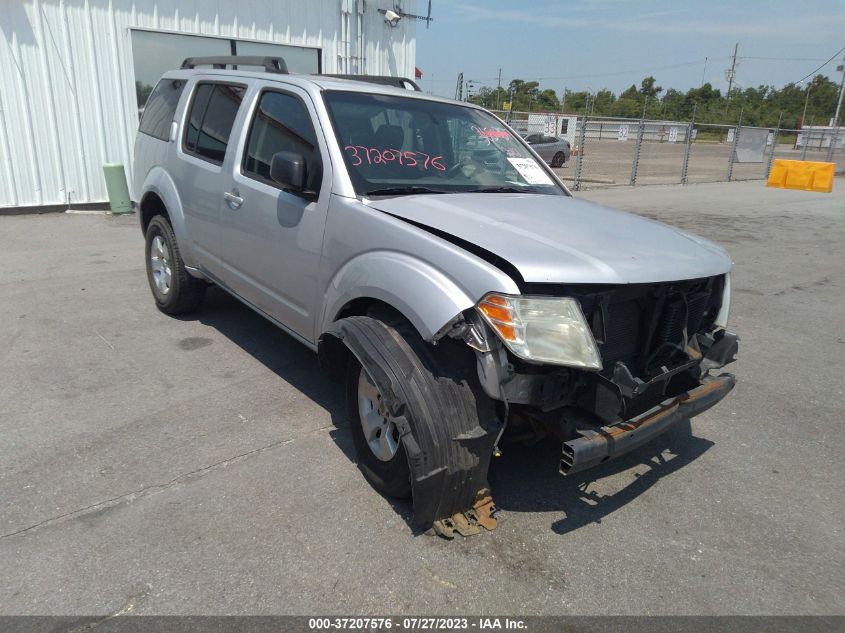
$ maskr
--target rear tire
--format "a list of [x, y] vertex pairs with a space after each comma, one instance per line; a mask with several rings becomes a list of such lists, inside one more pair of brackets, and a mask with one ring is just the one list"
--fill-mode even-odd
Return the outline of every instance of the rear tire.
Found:
[[150, 222], [146, 232], [145, 256], [148, 281], [157, 307], [163, 312], [170, 315], [184, 314], [196, 310], [202, 303], [206, 289], [205, 282], [192, 276], [188, 273], [183, 260], [172, 228], [166, 216], [156, 215]]
[[566, 158], [564, 152], [557, 152], [553, 157], [551, 164], [552, 167], [561, 167], [565, 162]]

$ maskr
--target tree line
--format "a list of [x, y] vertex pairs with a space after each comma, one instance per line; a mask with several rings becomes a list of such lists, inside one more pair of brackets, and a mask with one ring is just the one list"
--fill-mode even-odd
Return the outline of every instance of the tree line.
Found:
[[[732, 123], [737, 121], [742, 109], [743, 124], [766, 127], [776, 126], [781, 111], [783, 115], [782, 127], [798, 129], [803, 125], [827, 125], [835, 112], [839, 86], [824, 75], [818, 74], [804, 88], [791, 82], [779, 89], [772, 86], [761, 85], [756, 87], [732, 89], [728, 96], [708, 83], [684, 92], [671, 88], [664, 90], [652, 76], [645, 77], [638, 88], [635, 83], [618, 95], [605, 88], [595, 92], [566, 90], [561, 99], [553, 89], [541, 90], [538, 81], [512, 80], [507, 87], [492, 88], [484, 86], [468, 100], [489, 109], [502, 108], [504, 103], [510, 101], [514, 111], [542, 112], [563, 112], [581, 115], [639, 118], [644, 115], [646, 119], [689, 120], [695, 107], [695, 120], [702, 123]], [[802, 120], [806, 99], [806, 122]]]

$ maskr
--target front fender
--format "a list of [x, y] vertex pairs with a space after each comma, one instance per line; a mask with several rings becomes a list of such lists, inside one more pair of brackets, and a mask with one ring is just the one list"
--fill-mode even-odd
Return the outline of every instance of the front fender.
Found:
[[175, 184], [169, 174], [163, 168], [155, 167], [148, 172], [141, 189], [138, 203], [143, 204], [144, 196], [150, 193], [156, 194], [163, 202], [167, 210], [171, 225], [175, 234], [181, 255], [186, 265], [190, 267], [195, 267], [195, 258], [191, 246], [191, 240], [188, 239], [182, 202]]
[[358, 256], [346, 263], [338, 272], [327, 289], [319, 332], [327, 331], [337, 315], [346, 304], [355, 299], [366, 297], [383, 301], [401, 312], [410, 321], [425, 340], [431, 340], [438, 331], [459, 313], [473, 306], [476, 301], [444, 273], [431, 265], [412, 256], [394, 251], [383, 250], [368, 252]]

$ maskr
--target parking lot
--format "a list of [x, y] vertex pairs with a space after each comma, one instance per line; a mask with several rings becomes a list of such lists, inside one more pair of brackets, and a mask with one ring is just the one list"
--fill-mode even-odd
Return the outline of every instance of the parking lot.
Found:
[[832, 195], [776, 190], [756, 182], [613, 188], [584, 192], [580, 196], [661, 220], [722, 243], [736, 261], [731, 328], [741, 336], [737, 389], [717, 407], [618, 461], [567, 479], [557, 473], [559, 445], [505, 446], [490, 475], [500, 520], [497, 531], [451, 542], [410, 529], [410, 504], [383, 499], [368, 486], [356, 468], [340, 387], [324, 379], [311, 352], [220, 291], [212, 290], [202, 313], [176, 320], [156, 311], [145, 280], [142, 237], [135, 216], [59, 215], [0, 217], [0, 508], [0, 611], [4, 614], [270, 614], [274, 613], [393, 614], [827, 614], [842, 613], [845, 590], [845, 518], [843, 354], [845, 350], [845, 179], [837, 178]]
[[[620, 142], [613, 139], [586, 139], [581, 171], [581, 190], [629, 185], [637, 145], [632, 141]], [[651, 142], [642, 142], [636, 180], [638, 185], [668, 184], [680, 184], [685, 150], [685, 143]], [[690, 147], [687, 179], [688, 183], [726, 182], [732, 147], [730, 143], [711, 141], [697, 141]], [[771, 148], [766, 148], [763, 162], [734, 163], [731, 178], [736, 181], [753, 180], [765, 180]], [[789, 144], [779, 143], [774, 158], [793, 160], [827, 161], [827, 150], [814, 149], [803, 152]], [[565, 166], [554, 171], [570, 186], [574, 184], [576, 168], [576, 157], [572, 156]], [[837, 150], [832, 158], [839, 173], [845, 168], [845, 153]]]

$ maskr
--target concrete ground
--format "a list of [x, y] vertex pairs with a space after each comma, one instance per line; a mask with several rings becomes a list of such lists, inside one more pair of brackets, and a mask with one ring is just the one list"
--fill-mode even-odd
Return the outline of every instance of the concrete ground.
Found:
[[759, 182], [592, 191], [582, 197], [666, 221], [724, 244], [736, 260], [731, 327], [742, 336], [736, 391], [717, 407], [618, 461], [569, 479], [557, 475], [558, 446], [510, 447], [490, 475], [501, 518], [497, 531], [453, 542], [411, 532], [408, 505], [383, 499], [366, 484], [356, 467], [339, 386], [325, 381], [311, 352], [217, 290], [195, 318], [173, 319], [156, 312], [147, 287], [137, 218], [65, 215], [0, 217], [0, 596], [0, 614], [451, 614], [842, 614], [844, 609], [843, 358], [845, 351], [845, 179], [829, 195], [767, 189]]

